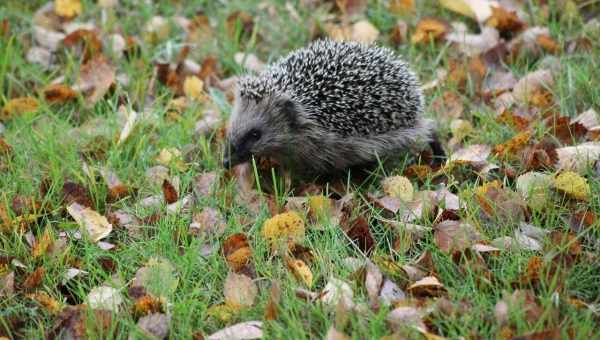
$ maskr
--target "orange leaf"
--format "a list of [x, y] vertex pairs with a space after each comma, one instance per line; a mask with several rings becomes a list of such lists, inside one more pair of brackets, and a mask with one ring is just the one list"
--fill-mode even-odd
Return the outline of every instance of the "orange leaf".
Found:
[[63, 84], [52, 84], [48, 86], [43, 90], [44, 97], [47, 102], [54, 103], [63, 103], [75, 99], [78, 95], [78, 93], [68, 86]]
[[444, 22], [439, 19], [427, 17], [420, 20], [416, 27], [415, 31], [410, 39], [413, 44], [427, 44], [433, 41], [439, 41], [445, 36], [448, 31], [448, 25]]

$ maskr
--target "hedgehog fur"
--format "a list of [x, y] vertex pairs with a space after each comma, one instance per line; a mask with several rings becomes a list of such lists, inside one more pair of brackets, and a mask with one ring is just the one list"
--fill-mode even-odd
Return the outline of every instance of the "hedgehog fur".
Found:
[[[424, 102], [418, 79], [405, 62], [400, 59], [389, 49], [360, 43], [319, 40], [280, 59], [258, 75], [241, 77], [237, 84], [234, 105], [227, 129], [228, 148], [224, 160], [225, 166], [232, 166], [248, 160], [253, 156], [274, 158], [281, 163], [298, 171], [318, 174], [331, 173], [392, 157], [421, 143], [433, 141], [433, 122], [422, 116]], [[440, 153], [442, 148], [436, 147], [433, 154]]]

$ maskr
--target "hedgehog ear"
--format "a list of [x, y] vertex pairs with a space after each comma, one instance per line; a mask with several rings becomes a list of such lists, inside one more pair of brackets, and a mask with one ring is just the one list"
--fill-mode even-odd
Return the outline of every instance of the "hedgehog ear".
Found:
[[280, 98], [278, 105], [280, 107], [280, 111], [283, 116], [289, 124], [291, 128], [295, 128], [299, 125], [298, 117], [298, 113], [299, 109], [296, 103], [292, 100], [288, 98]]

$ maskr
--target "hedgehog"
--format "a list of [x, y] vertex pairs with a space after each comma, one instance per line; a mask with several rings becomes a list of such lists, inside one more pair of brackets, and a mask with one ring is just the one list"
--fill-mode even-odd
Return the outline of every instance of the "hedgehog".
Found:
[[226, 146], [223, 164], [226, 168], [248, 161], [253, 157], [269, 158], [300, 173], [314, 175], [338, 173], [353, 168], [377, 164], [382, 160], [397, 157], [403, 152], [429, 143], [436, 159], [444, 158], [444, 152], [436, 136], [433, 121], [423, 117], [424, 100], [418, 79], [406, 63], [387, 48], [354, 42], [343, 42], [326, 39], [316, 41], [283, 57], [258, 74], [241, 76], [237, 83], [233, 107], [227, 127]]

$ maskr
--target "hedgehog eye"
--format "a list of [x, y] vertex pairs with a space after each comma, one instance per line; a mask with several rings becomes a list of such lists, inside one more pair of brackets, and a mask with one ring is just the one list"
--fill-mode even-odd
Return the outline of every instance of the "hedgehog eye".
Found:
[[251, 129], [249, 133], [250, 138], [254, 140], [257, 140], [261, 138], [261, 131], [260, 131], [256, 129]]

